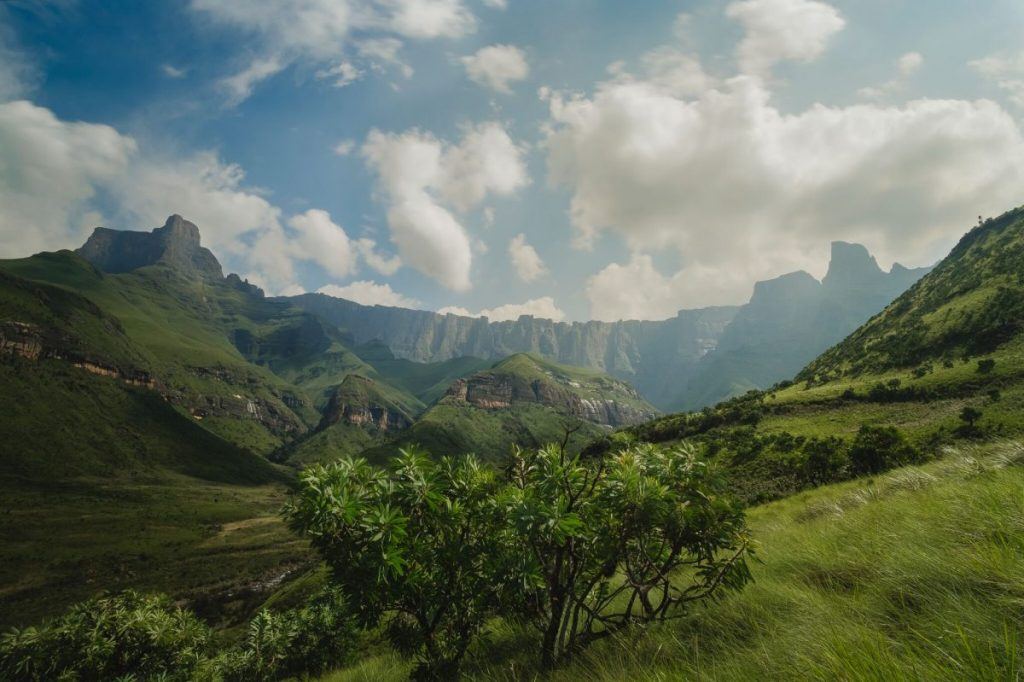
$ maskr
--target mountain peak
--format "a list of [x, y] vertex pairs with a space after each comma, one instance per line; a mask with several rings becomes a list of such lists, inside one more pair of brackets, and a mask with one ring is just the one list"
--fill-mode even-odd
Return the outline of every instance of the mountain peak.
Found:
[[826, 285], [837, 286], [844, 286], [873, 283], [879, 280], [885, 273], [879, 266], [876, 260], [863, 245], [834, 240], [831, 244], [831, 256], [828, 272], [822, 281]]
[[83, 246], [75, 252], [103, 271], [114, 273], [128, 272], [142, 267], [159, 264], [168, 266], [185, 275], [197, 275], [209, 279], [222, 279], [223, 274], [220, 264], [212, 253], [201, 245], [200, 233], [197, 226], [176, 213], [167, 219], [164, 225], [149, 232], [135, 231], [120, 231], [98, 226]]

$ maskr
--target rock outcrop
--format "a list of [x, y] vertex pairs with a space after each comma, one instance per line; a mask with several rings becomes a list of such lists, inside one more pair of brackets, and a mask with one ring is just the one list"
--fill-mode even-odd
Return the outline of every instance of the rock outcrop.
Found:
[[163, 264], [186, 276], [197, 276], [209, 279], [219, 280], [223, 278], [223, 271], [215, 256], [200, 244], [200, 234], [197, 226], [178, 215], [171, 215], [163, 226], [150, 232], [120, 231], [98, 226], [83, 246], [75, 252], [101, 270], [111, 273], [121, 273], [152, 265]]
[[343, 422], [379, 432], [391, 432], [408, 428], [413, 422], [412, 416], [400, 406], [383, 396], [372, 379], [353, 374], [347, 377], [342, 384], [332, 391], [317, 431], [322, 430], [332, 425]]

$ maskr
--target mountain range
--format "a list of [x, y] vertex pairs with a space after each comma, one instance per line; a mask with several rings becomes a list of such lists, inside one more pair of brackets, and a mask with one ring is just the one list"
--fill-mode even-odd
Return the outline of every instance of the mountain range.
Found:
[[662, 410], [697, 409], [751, 389], [764, 388], [790, 377], [817, 355], [846, 336], [928, 272], [929, 268], [908, 269], [897, 263], [886, 273], [862, 245], [833, 242], [829, 271], [821, 282], [802, 270], [755, 284], [752, 300], [742, 306], [725, 306], [681, 311], [674, 317], [663, 321], [557, 322], [525, 315], [514, 321], [499, 321], [383, 306], [367, 306], [317, 293], [277, 299], [318, 316], [347, 331], [358, 344], [375, 340], [385, 343], [398, 357], [421, 362], [436, 362], [464, 356], [499, 359], [515, 353], [534, 353], [561, 363], [598, 369], [633, 384], [647, 400]]

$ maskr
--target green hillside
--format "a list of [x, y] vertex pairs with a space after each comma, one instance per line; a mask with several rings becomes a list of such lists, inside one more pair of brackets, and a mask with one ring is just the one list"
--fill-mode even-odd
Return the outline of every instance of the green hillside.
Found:
[[434, 454], [453, 454], [472, 453], [494, 462], [501, 462], [515, 445], [530, 448], [561, 440], [569, 429], [575, 429], [572, 439], [575, 448], [608, 432], [614, 427], [642, 421], [658, 413], [632, 387], [597, 370], [561, 365], [531, 354], [519, 353], [453, 383], [442, 398], [421, 416], [412, 427], [387, 444], [367, 451], [367, 456], [378, 462], [393, 455], [401, 447], [417, 445]]
[[[949, 450], [939, 462], [897, 470], [882, 476], [827, 486], [749, 510], [748, 517], [760, 560], [752, 565], [754, 580], [748, 588], [692, 611], [686, 618], [627, 633], [602, 642], [546, 679], [558, 680], [825, 680], [1014, 680], [1024, 673], [1020, 602], [1024, 587], [1024, 450], [1018, 440]], [[503, 681], [539, 679], [536, 664], [537, 632], [498, 620], [471, 654], [465, 669], [466, 679]], [[360, 682], [407, 679], [411, 664], [394, 655], [380, 654], [322, 679], [331, 682]]]

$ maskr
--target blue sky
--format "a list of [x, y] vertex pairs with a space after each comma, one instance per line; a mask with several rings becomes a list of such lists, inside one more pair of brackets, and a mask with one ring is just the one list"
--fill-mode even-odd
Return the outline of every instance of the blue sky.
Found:
[[680, 308], [745, 301], [755, 281], [800, 268], [822, 276], [831, 239], [863, 242], [887, 265], [933, 263], [977, 219], [1018, 205], [1024, 192], [1024, 50], [1024, 7], [1008, 0], [980, 3], [951, 0], [774, 0], [617, 2], [594, 0], [196, 0], [185, 2], [12, 1], [0, 3], [0, 258], [78, 245], [95, 225], [149, 230], [174, 211], [196, 222], [222, 263], [277, 293], [322, 290], [358, 300], [504, 318], [526, 312], [558, 319], [665, 318]]

